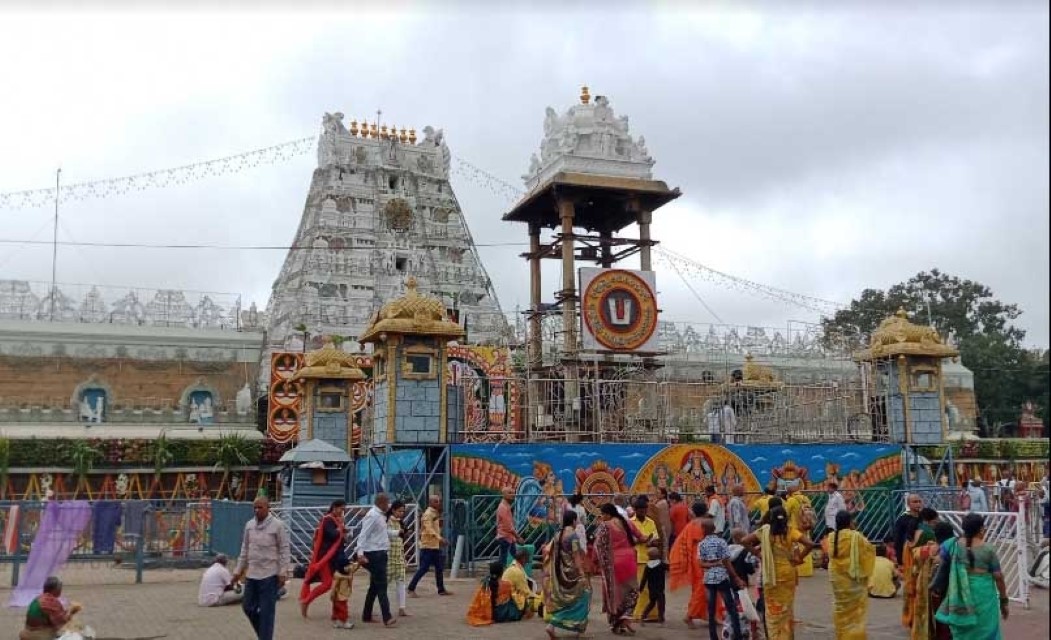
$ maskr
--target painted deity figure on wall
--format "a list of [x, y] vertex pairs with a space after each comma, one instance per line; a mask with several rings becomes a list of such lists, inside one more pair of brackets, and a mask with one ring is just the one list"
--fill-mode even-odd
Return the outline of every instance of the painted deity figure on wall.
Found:
[[652, 480], [654, 490], [665, 489], [669, 491], [674, 490], [675, 481], [667, 465], [662, 462], [656, 466]]
[[493, 381], [491, 385], [489, 403], [489, 424], [490, 428], [503, 428], [506, 421], [506, 405], [504, 391], [504, 383]]
[[677, 483], [679, 491], [688, 494], [698, 494], [703, 492], [706, 487], [714, 483], [715, 474], [711, 464], [703, 450], [698, 448], [690, 452], [687, 456], [681, 471], [678, 475]]

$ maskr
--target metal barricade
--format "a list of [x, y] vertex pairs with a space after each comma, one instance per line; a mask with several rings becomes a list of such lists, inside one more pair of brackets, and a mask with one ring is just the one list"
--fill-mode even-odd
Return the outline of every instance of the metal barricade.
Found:
[[[283, 521], [289, 533], [292, 561], [294, 565], [305, 565], [309, 564], [315, 534], [322, 518], [328, 510], [325, 506], [283, 507], [274, 506], [271, 511], [275, 516]], [[419, 533], [417, 520], [418, 510], [414, 504], [406, 505], [406, 512], [402, 520], [402, 524], [406, 531], [405, 546], [406, 560], [407, 566], [416, 566], [418, 562]], [[372, 507], [368, 505], [347, 505], [344, 511], [344, 521], [347, 533], [346, 546], [348, 553], [353, 551], [364, 517]]]
[[[997, 553], [1006, 585], [1009, 599], [1029, 607], [1028, 548], [1025, 532], [1025, 506], [1021, 503], [1017, 512], [979, 513], [985, 520], [985, 532], [984, 542], [993, 546]], [[957, 535], [962, 535], [962, 521], [964, 516], [974, 512], [954, 511], [940, 511], [939, 516], [952, 525]]]

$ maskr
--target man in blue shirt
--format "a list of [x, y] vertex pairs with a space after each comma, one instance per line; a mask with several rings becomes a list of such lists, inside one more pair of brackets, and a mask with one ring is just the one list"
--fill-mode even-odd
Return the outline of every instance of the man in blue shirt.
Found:
[[708, 518], [701, 523], [705, 536], [698, 548], [700, 562], [704, 571], [704, 582], [707, 593], [708, 605], [709, 634], [710, 640], [718, 640], [718, 626], [715, 622], [717, 597], [722, 596], [732, 629], [734, 640], [742, 640], [741, 622], [733, 588], [741, 589], [746, 587], [734, 570], [730, 560], [729, 546], [724, 538], [716, 536], [714, 523]]

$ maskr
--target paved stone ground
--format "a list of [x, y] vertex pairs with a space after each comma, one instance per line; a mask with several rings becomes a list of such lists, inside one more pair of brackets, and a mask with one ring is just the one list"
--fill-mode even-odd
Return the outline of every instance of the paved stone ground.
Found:
[[[104, 565], [75, 565], [63, 571], [67, 597], [84, 603], [86, 611], [85, 621], [94, 626], [101, 640], [142, 640], [154, 638], [199, 640], [253, 638], [250, 627], [238, 607], [204, 609], [196, 606], [198, 571], [157, 569], [146, 572], [144, 585], [134, 585], [132, 571]], [[518, 637], [544, 639], [543, 624], [535, 620], [478, 629], [467, 626], [463, 617], [476, 585], [474, 578], [448, 582], [455, 597], [437, 598], [432, 582], [424, 581], [419, 588], [420, 598], [408, 601], [413, 617], [401, 620], [397, 629], [385, 629], [378, 625], [361, 625], [350, 631], [332, 629], [328, 622], [328, 601], [323, 598], [315, 602], [309, 620], [302, 619], [291, 596], [278, 604], [278, 640], [322, 639], [369, 636], [395, 639], [425, 636], [430, 640], [458, 640], [470, 638], [504, 638], [510, 632]], [[814, 577], [803, 580], [797, 597], [796, 612], [807, 623], [799, 628], [798, 639], [831, 639], [831, 594], [825, 573], [817, 572]], [[1048, 591], [1034, 590], [1029, 611], [1015, 605], [1004, 628], [1005, 639], [1049, 638]], [[707, 630], [690, 631], [679, 621], [688, 595], [681, 592], [670, 594], [668, 627], [643, 626], [636, 637], [642, 640], [677, 640], [707, 638]], [[906, 639], [907, 635], [898, 623], [901, 600], [870, 600], [869, 639], [876, 640]], [[25, 611], [2, 608], [0, 612], [0, 640], [15, 637]], [[587, 637], [615, 637], [607, 631], [598, 596], [592, 603], [591, 625]], [[368, 578], [357, 579], [351, 605], [352, 620], [358, 620]], [[9, 568], [0, 569], [0, 584], [10, 585]], [[0, 589], [0, 597], [5, 603], [10, 594], [9, 588]], [[294, 594], [301, 583], [293, 581], [291, 585]]]

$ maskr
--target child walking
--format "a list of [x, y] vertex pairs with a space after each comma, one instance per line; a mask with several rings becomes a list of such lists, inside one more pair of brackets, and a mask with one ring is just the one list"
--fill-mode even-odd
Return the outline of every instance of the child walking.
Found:
[[663, 626], [665, 622], [665, 608], [666, 600], [665, 589], [668, 567], [661, 559], [661, 551], [657, 548], [650, 548], [648, 552], [648, 561], [643, 573], [641, 587], [647, 590], [649, 601], [641, 616], [641, 620], [646, 621], [655, 606], [657, 608], [659, 625]]
[[358, 563], [352, 562], [334, 574], [331, 592], [332, 608], [332, 619], [334, 628], [341, 629], [354, 629], [354, 624], [349, 619], [349, 609], [348, 605], [352, 592], [353, 577], [360, 567]]

